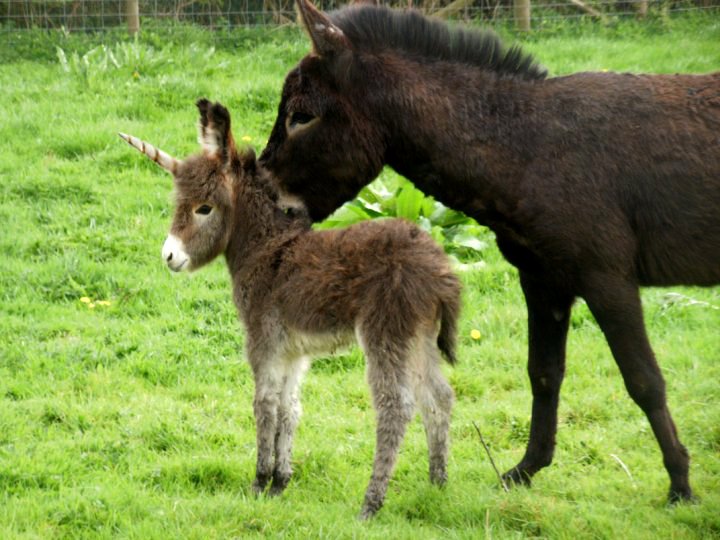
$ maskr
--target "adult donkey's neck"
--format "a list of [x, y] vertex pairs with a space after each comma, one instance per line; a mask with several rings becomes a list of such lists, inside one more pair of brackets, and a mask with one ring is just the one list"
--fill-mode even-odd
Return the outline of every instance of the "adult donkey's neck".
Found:
[[[533, 139], [537, 134], [534, 93], [542, 81], [530, 81], [508, 76], [500, 77], [488, 70], [451, 62], [434, 62], [413, 67], [403, 63], [399, 73], [385, 72], [384, 99], [375, 103], [379, 110], [373, 116], [386, 119], [388, 138], [385, 156], [386, 163], [413, 182], [418, 188], [449, 206], [464, 211], [482, 223], [492, 226], [502, 218], [505, 208], [517, 205], [518, 187], [524, 169], [533, 156]], [[385, 65], [398, 65], [397, 61]]]

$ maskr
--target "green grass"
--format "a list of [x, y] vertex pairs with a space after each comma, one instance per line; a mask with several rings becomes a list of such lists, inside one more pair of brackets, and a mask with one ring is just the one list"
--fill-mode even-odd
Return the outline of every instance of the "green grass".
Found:
[[[720, 536], [720, 289], [652, 289], [643, 292], [648, 331], [668, 382], [669, 401], [682, 439], [692, 454], [691, 478], [701, 503], [670, 508], [664, 504], [668, 481], [648, 422], [627, 396], [603, 338], [583, 303], [573, 313], [555, 464], [537, 475], [533, 488], [502, 492], [472, 426], [478, 422], [500, 468], [510, 467], [521, 457], [528, 432], [530, 393], [525, 370], [526, 344], [525, 310], [515, 270], [501, 259], [487, 230], [482, 233], [489, 246], [480, 255], [484, 264], [462, 274], [465, 290], [458, 367], [446, 370], [456, 393], [448, 487], [441, 490], [428, 484], [425, 439], [417, 419], [410, 427], [383, 511], [369, 524], [355, 520], [370, 471], [374, 439], [374, 420], [359, 351], [315, 363], [303, 388], [304, 415], [296, 439], [293, 481], [282, 498], [255, 499], [250, 490], [255, 460], [251, 373], [242, 356], [243, 338], [232, 302], [225, 267], [220, 261], [191, 277], [169, 274], [159, 257], [171, 214], [171, 178], [116, 137], [116, 131], [133, 133], [180, 157], [196, 150], [194, 101], [201, 96], [223, 101], [233, 112], [235, 134], [261, 149], [273, 122], [283, 75], [308, 49], [306, 41], [295, 31], [238, 32], [221, 37], [187, 29], [169, 36], [149, 30], [137, 43], [114, 36], [61, 36], [13, 33], [0, 55], [3, 96], [0, 117], [0, 538], [235, 538], [255, 536], [397, 538], [707, 538]], [[601, 69], [661, 72], [720, 70], [720, 21], [711, 15], [607, 28], [578, 26], [526, 37], [526, 46], [555, 74]], [[381, 181], [394, 185], [398, 178], [386, 171]], [[470, 338], [472, 328], [481, 331], [480, 340]], [[60, 61], [55, 46], [63, 48], [65, 63]]]

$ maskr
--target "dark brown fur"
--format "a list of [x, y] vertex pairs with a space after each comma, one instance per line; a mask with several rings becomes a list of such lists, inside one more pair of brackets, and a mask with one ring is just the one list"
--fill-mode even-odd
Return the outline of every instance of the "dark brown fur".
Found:
[[415, 183], [420, 189], [493, 229], [501, 252], [518, 268], [528, 308], [529, 332], [529, 372], [533, 395], [532, 418], [527, 454], [505, 477], [526, 484], [538, 470], [550, 464], [554, 452], [559, 392], [565, 369], [565, 345], [571, 306], [576, 297], [584, 298], [605, 335], [632, 398], [646, 414], [658, 440], [671, 481], [670, 500], [690, 498], [687, 451], [680, 442], [666, 402], [664, 382], [645, 331], [638, 287], [644, 285], [712, 285], [720, 282], [720, 73], [705, 75], [638, 75], [607, 73], [585, 73], [546, 79], [543, 71], [517, 49], [505, 50], [495, 36], [459, 29], [451, 31], [416, 14], [371, 7], [349, 7], [328, 18], [305, 0], [297, 0], [314, 48], [287, 76], [276, 123], [260, 161], [277, 179], [283, 192], [300, 200], [315, 220], [322, 219], [374, 178], [386, 163]]
[[224, 252], [233, 283], [234, 299], [246, 329], [246, 350], [256, 383], [254, 406], [257, 425], [258, 460], [254, 488], [259, 494], [272, 482], [271, 493], [281, 493], [291, 477], [290, 449], [299, 414], [299, 383], [307, 364], [306, 355], [331, 352], [357, 338], [366, 356], [369, 381], [378, 418], [377, 445], [373, 475], [366, 494], [361, 517], [370, 517], [381, 507], [403, 433], [417, 406], [422, 413], [428, 438], [431, 481], [445, 483], [452, 391], [439, 369], [441, 350], [449, 362], [455, 362], [456, 325], [460, 304], [460, 286], [441, 247], [415, 225], [401, 220], [364, 222], [345, 229], [314, 232], [306, 218], [290, 217], [278, 208], [275, 194], [263, 171], [256, 169], [253, 151], [237, 152], [232, 138], [229, 113], [223, 106], [200, 100], [201, 134], [205, 152], [179, 162], [175, 176], [177, 196], [176, 212], [163, 255], [172, 269], [196, 269]]

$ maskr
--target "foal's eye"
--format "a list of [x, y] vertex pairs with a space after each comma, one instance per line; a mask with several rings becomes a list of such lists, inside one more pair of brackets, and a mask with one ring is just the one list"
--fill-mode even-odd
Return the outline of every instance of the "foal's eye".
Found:
[[317, 117], [313, 115], [297, 111], [292, 113], [290, 118], [289, 125], [291, 127], [307, 124]]
[[212, 207], [208, 205], [203, 205], [199, 207], [195, 210], [196, 215], [197, 214], [204, 215], [208, 215], [212, 211]]

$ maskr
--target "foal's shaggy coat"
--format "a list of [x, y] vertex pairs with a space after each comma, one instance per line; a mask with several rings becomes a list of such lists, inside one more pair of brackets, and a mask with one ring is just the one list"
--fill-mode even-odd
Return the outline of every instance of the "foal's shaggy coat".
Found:
[[253, 490], [261, 493], [271, 482], [270, 493], [281, 493], [291, 477], [291, 443], [300, 412], [299, 384], [308, 362], [307, 355], [330, 352], [357, 339], [366, 356], [368, 378], [377, 415], [377, 444], [372, 476], [360, 515], [369, 518], [381, 507], [404, 431], [417, 406], [421, 411], [428, 440], [431, 482], [445, 483], [449, 424], [453, 394], [440, 369], [440, 351], [453, 364], [460, 286], [442, 249], [425, 233], [409, 222], [398, 220], [366, 222], [345, 229], [313, 232], [305, 218], [292, 218], [279, 209], [273, 189], [256, 168], [253, 151], [238, 153], [231, 136], [229, 112], [221, 105], [198, 101], [201, 117], [200, 137], [204, 153], [179, 161], [131, 136], [123, 137], [175, 175], [177, 206], [170, 234], [163, 249], [163, 256], [172, 270], [196, 269], [224, 252], [233, 282], [234, 299], [246, 329], [246, 349], [256, 384], [254, 404], [257, 432], [257, 467]]

